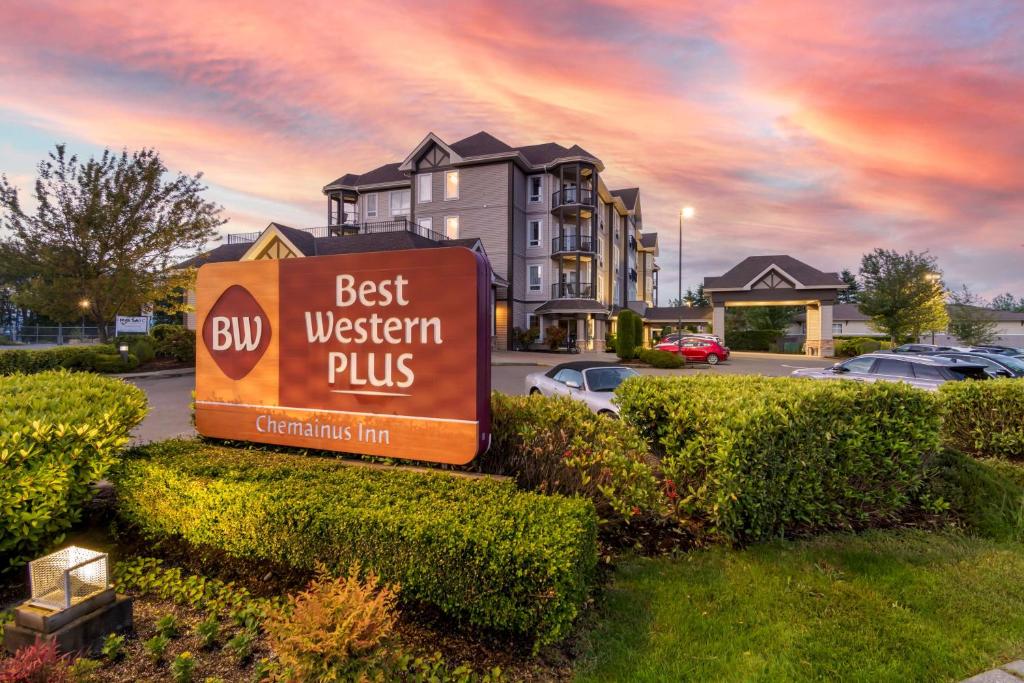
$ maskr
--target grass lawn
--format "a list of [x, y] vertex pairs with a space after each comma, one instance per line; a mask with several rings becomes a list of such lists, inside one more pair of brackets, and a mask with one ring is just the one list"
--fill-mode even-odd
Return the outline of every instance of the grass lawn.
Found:
[[956, 681], [1024, 655], [1024, 545], [946, 533], [901, 530], [854, 535], [833, 535], [806, 541], [769, 543], [738, 551], [723, 549], [693, 552], [677, 558], [623, 560], [604, 599], [599, 623], [588, 634], [578, 672], [578, 681]]

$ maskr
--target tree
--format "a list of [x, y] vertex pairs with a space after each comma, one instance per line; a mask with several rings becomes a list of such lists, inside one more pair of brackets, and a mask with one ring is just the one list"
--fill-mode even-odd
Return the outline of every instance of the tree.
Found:
[[838, 303], [858, 303], [861, 290], [861, 286], [853, 273], [848, 269], [844, 269], [840, 276], [841, 280], [848, 286], [845, 290], [840, 290], [837, 295], [837, 299]]
[[1010, 293], [1004, 293], [996, 296], [992, 299], [991, 307], [996, 310], [1019, 312], [1024, 312], [1024, 295], [1018, 299]]
[[633, 319], [635, 315], [630, 309], [623, 309], [617, 314], [616, 335], [616, 353], [620, 359], [624, 360], [633, 358], [636, 343]]
[[105, 150], [101, 156], [81, 163], [76, 155], [67, 156], [65, 145], [60, 145], [39, 165], [34, 194], [38, 206], [31, 215], [23, 210], [17, 190], [5, 177], [0, 175], [0, 224], [13, 234], [0, 244], [0, 262], [4, 262], [5, 279], [19, 281], [15, 298], [19, 304], [59, 321], [74, 321], [84, 315], [99, 326], [101, 341], [106, 339], [105, 324], [121, 313], [137, 314], [151, 302], [176, 300], [172, 294], [189, 285], [194, 272], [168, 272], [176, 251], [196, 251], [217, 234], [215, 229], [224, 223], [219, 206], [202, 198], [201, 174], [168, 178], [168, 171], [156, 151], [147, 149], [118, 155]]
[[871, 253], [863, 255], [860, 272], [863, 289], [859, 297], [859, 310], [871, 318], [871, 327], [887, 334], [894, 343], [908, 337], [916, 338], [926, 331], [946, 330], [948, 321], [945, 306], [944, 289], [935, 259], [926, 252], [920, 254], [910, 251], [903, 255], [891, 250], [876, 249]]
[[978, 345], [992, 343], [997, 337], [998, 324], [995, 320], [985, 301], [970, 291], [966, 284], [961, 289], [950, 293], [949, 320], [949, 333], [967, 345]]

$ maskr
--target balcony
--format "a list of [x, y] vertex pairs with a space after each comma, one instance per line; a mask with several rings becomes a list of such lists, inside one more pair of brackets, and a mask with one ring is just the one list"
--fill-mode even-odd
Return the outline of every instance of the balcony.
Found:
[[556, 210], [562, 207], [577, 209], [581, 207], [595, 207], [593, 190], [584, 188], [568, 187], [553, 193], [551, 209]]
[[[443, 241], [449, 239], [445, 234], [424, 228], [405, 218], [400, 218], [390, 221], [384, 221], [360, 223], [355, 222], [342, 224], [300, 229], [301, 231], [312, 235], [315, 239], [331, 237], [364, 234], [374, 234], [398, 232], [410, 232], [435, 241]], [[263, 231], [256, 232], [228, 234], [226, 238], [226, 244], [236, 244], [253, 243], [262, 235]]]
[[567, 235], [556, 236], [552, 241], [552, 256], [564, 253], [586, 253], [591, 254], [595, 251], [594, 247], [595, 245], [594, 241], [590, 235], [585, 235], [565, 234]]
[[592, 283], [577, 283], [567, 282], [565, 283], [557, 283], [552, 285], [552, 299], [591, 299], [595, 298], [595, 291]]

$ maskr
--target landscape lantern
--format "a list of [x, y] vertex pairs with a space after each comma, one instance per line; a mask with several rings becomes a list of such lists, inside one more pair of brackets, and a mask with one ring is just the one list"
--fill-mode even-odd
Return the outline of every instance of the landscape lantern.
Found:
[[66, 653], [96, 651], [106, 634], [129, 630], [132, 624], [132, 603], [130, 598], [116, 593], [110, 581], [110, 563], [107, 553], [72, 545], [45, 556], [29, 562], [29, 579], [30, 597], [14, 609], [14, 619], [3, 626], [3, 645], [6, 652], [13, 653], [40, 640], [56, 642], [59, 650]]
[[107, 554], [75, 546], [71, 546], [30, 562], [29, 567], [31, 593], [30, 604], [57, 611], [68, 608], [110, 587]]
[[119, 346], [119, 351], [123, 362], [128, 362], [129, 346], [127, 343], [122, 342]]

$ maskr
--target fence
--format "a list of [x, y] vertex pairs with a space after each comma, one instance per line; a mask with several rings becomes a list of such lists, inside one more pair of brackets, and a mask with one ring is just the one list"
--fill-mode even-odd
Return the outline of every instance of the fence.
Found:
[[[0, 335], [18, 343], [40, 345], [58, 345], [97, 342], [100, 338], [98, 326], [78, 325], [63, 325], [59, 324], [52, 326], [26, 325], [16, 328], [0, 330]], [[115, 334], [115, 325], [106, 325], [107, 338], [113, 338]]]

